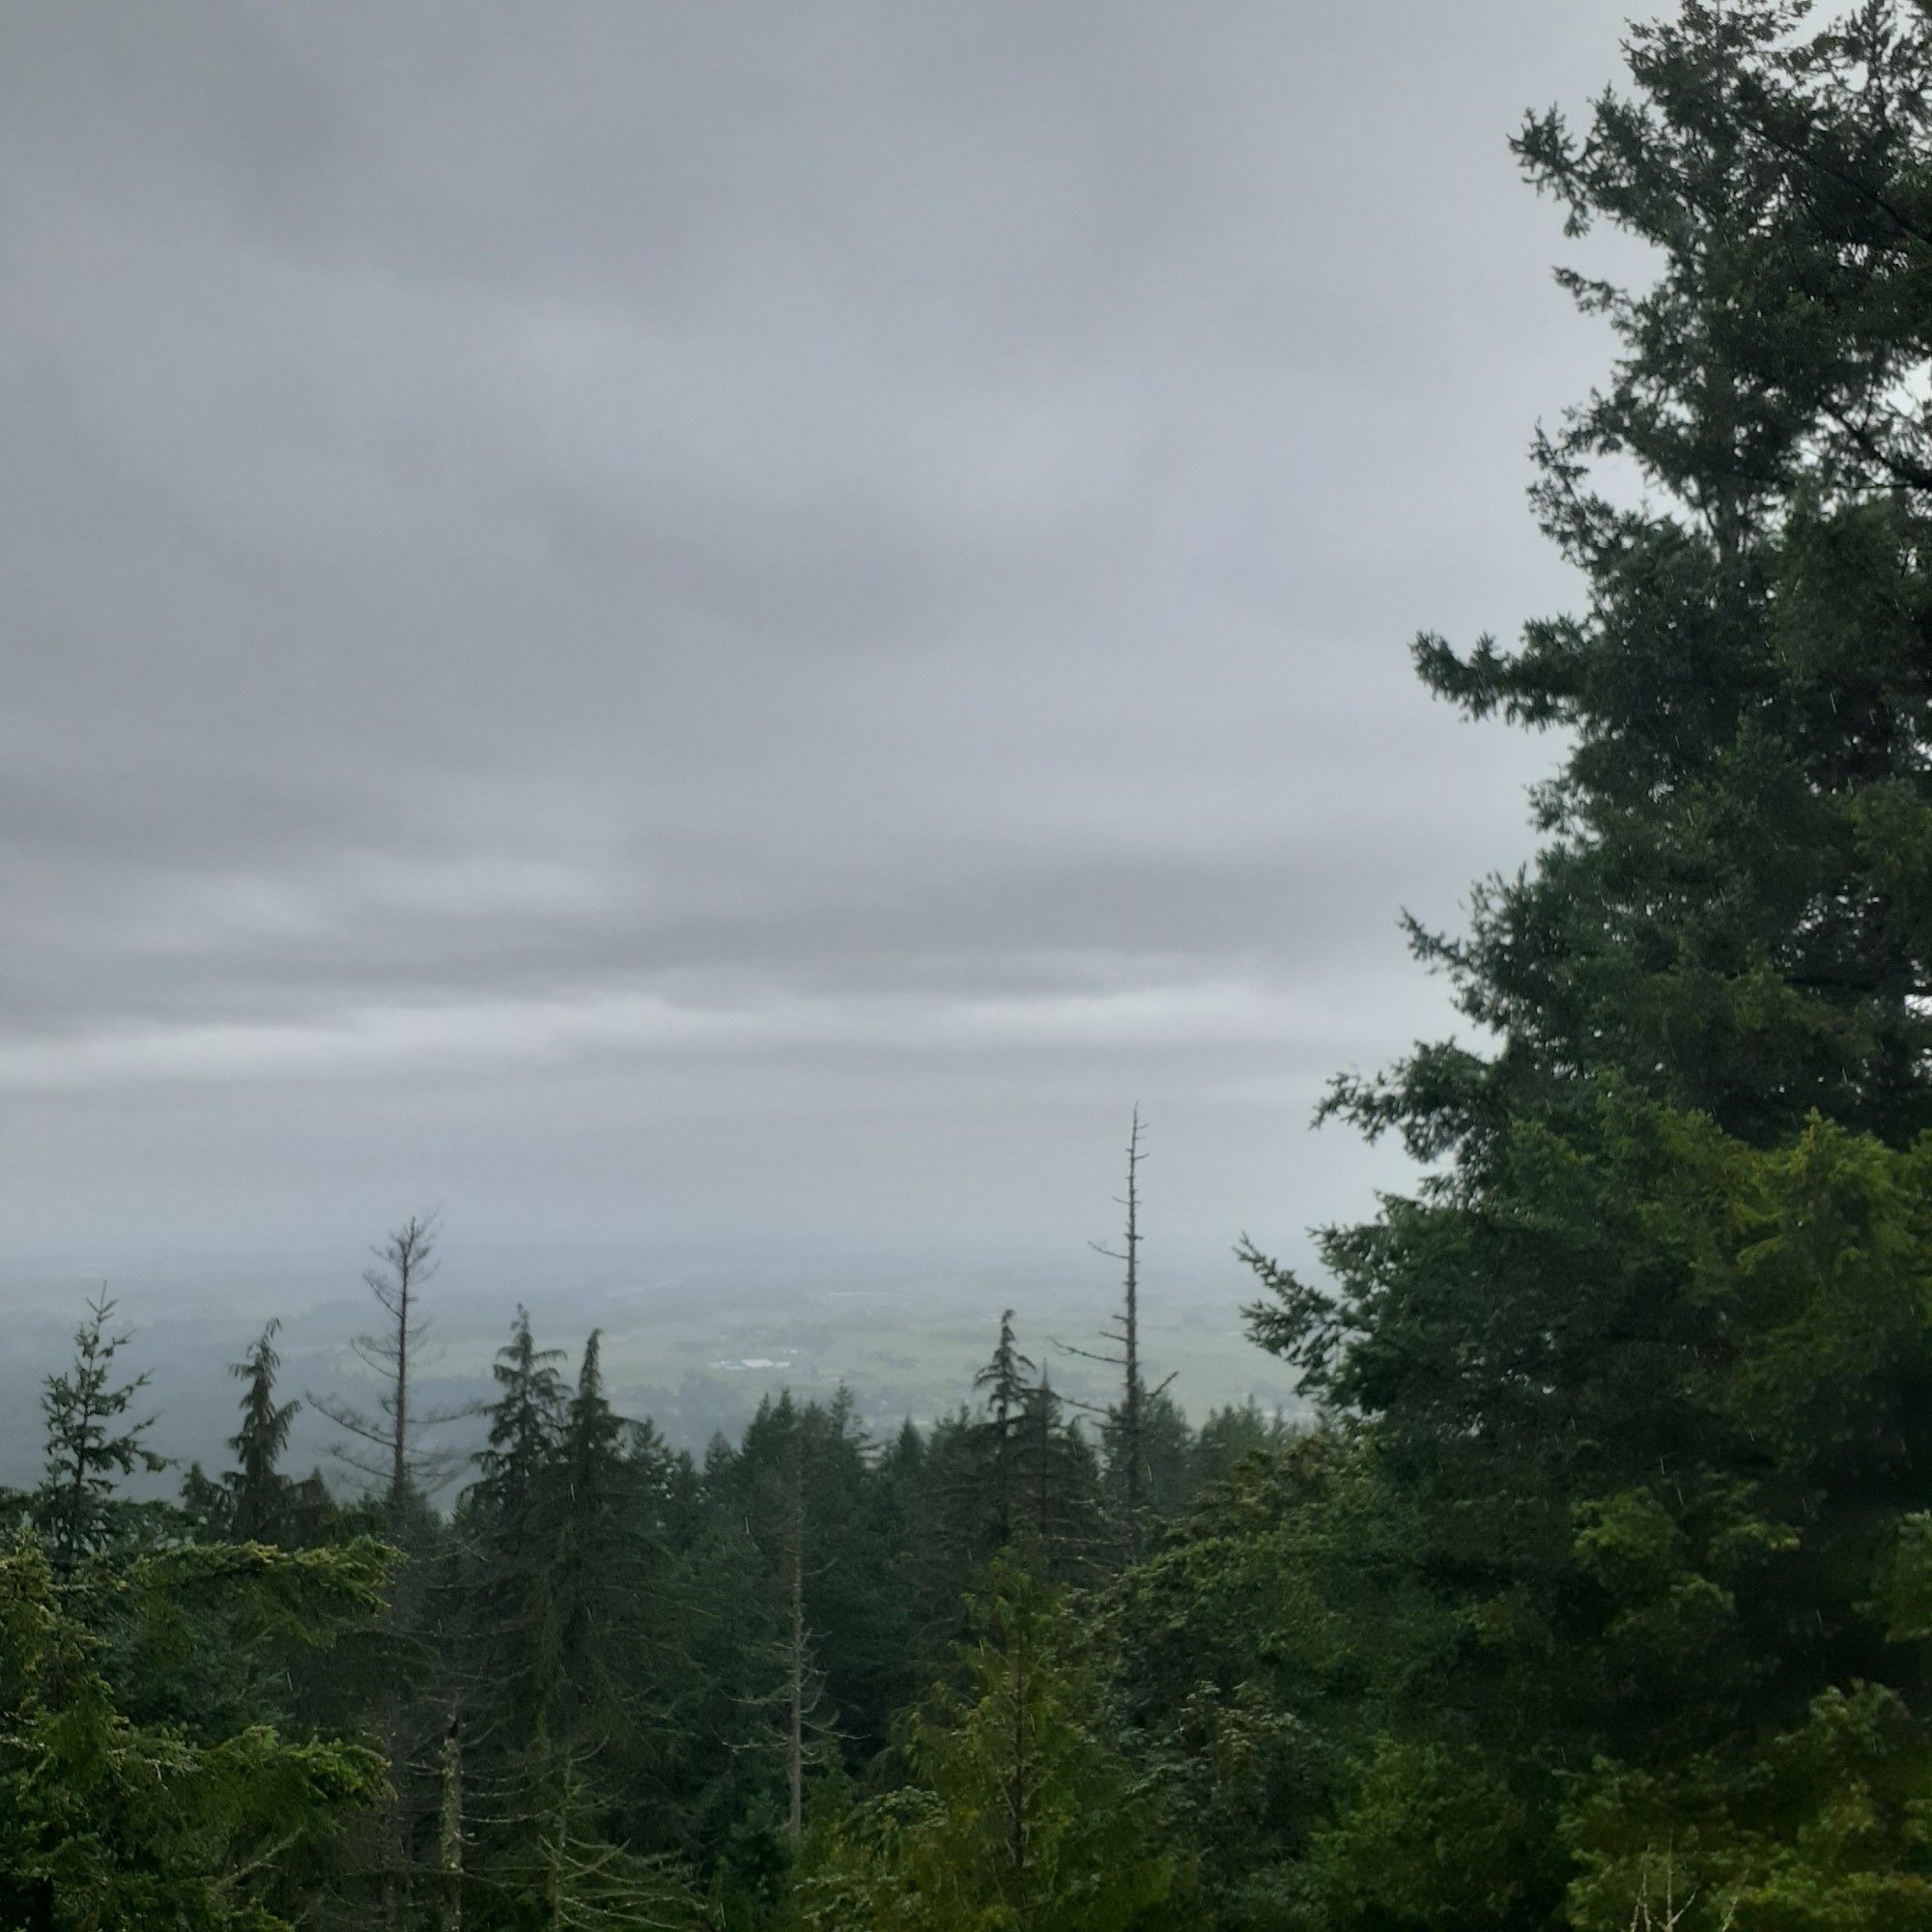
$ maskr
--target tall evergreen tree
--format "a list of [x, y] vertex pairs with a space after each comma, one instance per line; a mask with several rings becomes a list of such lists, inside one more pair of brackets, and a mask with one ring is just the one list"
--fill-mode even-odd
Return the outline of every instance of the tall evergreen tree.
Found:
[[1042, 1366], [1036, 1383], [1027, 1391], [1025, 1413], [1020, 1426], [1020, 1457], [1026, 1542], [1044, 1577], [1057, 1584], [1090, 1579], [1107, 1536], [1100, 1463], [1084, 1432], [1065, 1417], [1062, 1402], [1052, 1388], [1050, 1373]]
[[[683, 1822], [671, 1779], [681, 1749], [674, 1714], [689, 1698], [688, 1605], [673, 1570], [665, 1516], [673, 1464], [653, 1430], [618, 1416], [604, 1386], [601, 1334], [586, 1339], [574, 1390], [558, 1411], [554, 1373], [529, 1342], [526, 1320], [509, 1349], [497, 1421], [503, 1443], [485, 1466], [484, 1506], [527, 1508], [534, 1567], [507, 1596], [529, 1606], [523, 1690], [497, 1708], [509, 1755], [501, 1776], [505, 1881], [534, 1889], [546, 1902], [547, 1923], [619, 1926], [682, 1894], [660, 1857], [681, 1847]], [[526, 1492], [514, 1466], [526, 1454], [538, 1463], [538, 1481]]]
[[[1533, 867], [1479, 891], [1465, 938], [1413, 932], [1417, 952], [1446, 972], [1479, 1039], [1421, 1046], [1386, 1078], [1339, 1085], [1330, 1111], [1436, 1165], [1375, 1222], [1325, 1236], [1326, 1286], [1253, 1256], [1267, 1292], [1253, 1327], [1338, 1414], [1358, 1418], [1362, 1485], [1406, 1520], [1440, 1687], [1434, 1709], [1376, 1727], [1310, 1861], [1333, 1906], [1387, 1925], [1547, 1925], [1566, 1889], [1577, 1924], [1627, 1923], [1644, 1865], [1667, 1845], [1673, 1804], [1698, 1815], [1691, 1924], [1839, 1923], [1740, 1906], [1776, 1888], [1776, 1807], [1753, 1743], [1801, 1758], [1835, 1723], [1848, 1777], [1864, 1737], [1873, 1792], [1928, 1754], [1918, 1693], [1929, 1660], [1882, 1607], [1932, 1473], [1932, 1341], [1925, 1313], [1932, 1147], [1932, 470], [1925, 468], [1932, 273], [1931, 15], [1876, 0], [1821, 25], [1778, 0], [1690, 5], [1630, 38], [1633, 94], [1605, 97], [1580, 134], [1556, 114], [1532, 117], [1516, 147], [1529, 179], [1564, 201], [1574, 234], [1602, 219], [1649, 244], [1659, 272], [1639, 291], [1574, 272], [1565, 284], [1621, 338], [1612, 380], [1537, 447], [1539, 516], [1588, 588], [1582, 612], [1531, 624], [1518, 652], [1420, 640], [1424, 679], [1471, 713], [1565, 730], [1569, 755], [1536, 801], [1548, 843]], [[1455, 1818], [1485, 1820], [1484, 1869], [1459, 1873], [1427, 1861]], [[1591, 481], [1604, 457], [1642, 482], [1636, 501]], [[1861, 1686], [1896, 1703], [1892, 1719], [1844, 1717]], [[1334, 1535], [1310, 1551], [1309, 1569], [1342, 1593]], [[1876, 1867], [1903, 1854], [1881, 1831], [1867, 1848]], [[1388, 1696], [1394, 1655], [1367, 1682]]]
[[527, 1309], [519, 1305], [509, 1340], [498, 1351], [492, 1371], [498, 1392], [489, 1410], [488, 1443], [473, 1458], [478, 1477], [469, 1493], [475, 1505], [505, 1538], [526, 1536], [534, 1527], [546, 1472], [561, 1435], [566, 1396], [556, 1363], [562, 1359], [562, 1350], [537, 1348]]
[[527, 1311], [519, 1306], [510, 1340], [498, 1351], [493, 1369], [498, 1395], [488, 1410], [487, 1443], [474, 1457], [477, 1478], [465, 1494], [462, 1520], [473, 1548], [472, 1567], [466, 1584], [473, 1603], [480, 1675], [496, 1697], [526, 1703], [524, 1718], [509, 1727], [520, 1734], [531, 1728], [548, 1693], [536, 1688], [547, 1677], [539, 1658], [550, 1623], [547, 1573], [554, 1525], [553, 1473], [562, 1436], [566, 1397], [556, 1365], [563, 1351], [537, 1348]]
[[272, 1344], [281, 1323], [271, 1320], [240, 1362], [231, 1364], [230, 1373], [244, 1383], [241, 1427], [228, 1442], [236, 1457], [236, 1466], [227, 1477], [229, 1531], [237, 1542], [277, 1542], [285, 1517], [287, 1484], [278, 1467], [299, 1402], [276, 1403], [275, 1385], [281, 1360]]
[[458, 1602], [451, 1619], [463, 1633], [465, 1653], [455, 1676], [458, 1712], [444, 1722], [457, 1738], [472, 1829], [482, 1833], [473, 1878], [504, 1890], [532, 1886], [536, 1818], [530, 1767], [544, 1755], [561, 1676], [551, 1570], [554, 1545], [555, 1468], [566, 1399], [556, 1364], [562, 1351], [537, 1347], [527, 1311], [519, 1306], [511, 1334], [492, 1367], [498, 1394], [490, 1408], [487, 1443], [474, 1457], [478, 1477], [462, 1497], [456, 1524], [467, 1557], [450, 1579]]
[[550, 1579], [555, 1605], [560, 1683], [555, 1726], [559, 1743], [588, 1742], [621, 1722], [624, 1677], [620, 1660], [637, 1629], [636, 1556], [627, 1533], [637, 1526], [629, 1509], [631, 1474], [621, 1457], [626, 1426], [613, 1410], [603, 1386], [600, 1333], [593, 1330], [585, 1342], [576, 1387], [564, 1418], [549, 1506], [555, 1511]]
[[45, 1474], [32, 1512], [45, 1542], [56, 1579], [68, 1579], [83, 1557], [101, 1548], [110, 1540], [117, 1518], [115, 1492], [121, 1479], [137, 1471], [156, 1473], [166, 1467], [166, 1459], [150, 1450], [143, 1440], [155, 1418], [130, 1419], [130, 1410], [150, 1379], [145, 1372], [125, 1382], [116, 1382], [115, 1356], [129, 1337], [110, 1330], [116, 1304], [103, 1293], [91, 1302], [74, 1337], [74, 1359], [69, 1370], [46, 1378], [42, 1403], [45, 1426]]
[[988, 1511], [994, 1548], [1009, 1546], [1021, 1517], [1021, 1470], [1024, 1429], [1035, 1365], [1016, 1346], [1012, 1309], [1003, 1311], [995, 1352], [974, 1378], [974, 1388], [984, 1397], [985, 1416], [978, 1426], [986, 1476], [980, 1492], [982, 1504]]

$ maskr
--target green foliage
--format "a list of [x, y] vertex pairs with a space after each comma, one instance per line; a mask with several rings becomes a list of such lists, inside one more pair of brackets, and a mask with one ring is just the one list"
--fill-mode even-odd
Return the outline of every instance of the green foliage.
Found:
[[[1932, 344], [1932, 14], [1876, 0], [1828, 22], [1776, 0], [1689, 5], [1630, 36], [1631, 94], [1604, 96], [1581, 131], [1553, 112], [1527, 123], [1517, 154], [1579, 231], [1602, 220], [1650, 245], [1656, 278], [1635, 292], [1566, 272], [1565, 286], [1616, 331], [1622, 352], [1606, 384], [1537, 445], [1539, 516], [1587, 588], [1580, 613], [1530, 624], [1517, 652], [1419, 642], [1424, 680], [1469, 713], [1565, 729], [1564, 766], [1535, 796], [1547, 845], [1531, 868], [1479, 889], [1466, 937], [1412, 933], [1418, 954], [1446, 974], [1479, 1041], [1423, 1045], [1383, 1079], [1340, 1083], [1329, 1110], [1433, 1165], [1417, 1190], [1321, 1238], [1326, 1284], [1251, 1257], [1265, 1291], [1251, 1325], [1350, 1427], [1352, 1476], [1273, 1501], [1293, 1618], [1264, 1612], [1221, 1695], [1261, 1684], [1322, 1736], [1310, 1825], [1275, 1821], [1273, 1891], [1293, 1923], [1342, 1927], [1663, 1925], [1811, 1928], [1917, 1922], [1926, 1581], [1919, 1519], [1932, 1453], [1932, 438], [1922, 401]], [[1191, 1567], [1210, 1603], [1166, 1613], [1230, 1634], [1261, 1544], [1227, 1553], [1200, 1527], [1150, 1569], [1164, 1605]], [[1372, 1618], [1324, 1662], [1323, 1634], [1360, 1605], [1356, 1564], [1378, 1564], [1401, 1619]], [[1182, 1732], [1141, 1635], [1147, 1720], [1165, 1741]], [[1626, 501], [1591, 477], [1605, 457], [1643, 489]], [[1311, 1672], [1280, 1684], [1276, 1650]]]
[[470, 1825], [480, 1850], [469, 1870], [481, 1924], [630, 1924], [685, 1893], [660, 1858], [677, 1843], [669, 1706], [684, 1689], [684, 1604], [668, 1539], [671, 1463], [652, 1431], [617, 1417], [605, 1394], [597, 1334], [586, 1342], [574, 1393], [566, 1396], [554, 1351], [537, 1348], [527, 1314], [520, 1309], [510, 1341], [499, 1353], [488, 1441], [458, 1517], [462, 1554], [443, 1579], [457, 1654], [444, 1700], [464, 1713]]
[[[355, 1808], [371, 1803], [382, 1787], [382, 1761], [358, 1745], [286, 1736], [265, 1722], [215, 1731], [188, 1723], [143, 1721], [130, 1715], [111, 1672], [107, 1644], [66, 1607], [41, 1545], [24, 1533], [0, 1559], [0, 1923], [45, 1926], [51, 1932], [149, 1932], [159, 1926], [266, 1932], [294, 1923], [284, 1913], [285, 1875]], [[383, 1564], [373, 1551], [285, 1556], [252, 1548], [241, 1551], [182, 1549], [146, 1562], [114, 1594], [135, 1620], [190, 1614], [188, 1600], [216, 1587], [260, 1602], [263, 1621], [296, 1624], [309, 1640], [325, 1641], [331, 1622], [368, 1614], [379, 1591]]]
[[1311, 1891], [1321, 1902], [1324, 1918], [1338, 1923], [1442, 1928], [1508, 1923], [1525, 1889], [1520, 1849], [1525, 1821], [1506, 1771], [1483, 1750], [1386, 1735], [1378, 1738], [1330, 1824], [1314, 1835], [1309, 1852]]
[[869, 1927], [929, 1932], [1118, 1932], [1194, 1923], [1182, 1860], [1170, 1849], [1157, 1792], [1132, 1768], [1111, 1724], [1104, 1684], [1068, 1631], [1054, 1597], [1021, 1562], [1001, 1558], [978, 1611], [978, 1634], [959, 1659], [959, 1683], [940, 1688], [909, 1721], [902, 1747], [911, 1778], [903, 1789], [859, 1806], [836, 1831], [800, 1890], [802, 1923], [851, 1932]]
[[1920, 1932], [1932, 1923], [1932, 1833], [1928, 1833], [1927, 1794], [1932, 1788], [1932, 1749], [1895, 1692], [1861, 1685], [1821, 1693], [1804, 1722], [1731, 1763], [1704, 1755], [1661, 1774], [1603, 1767], [1584, 1780], [1565, 1819], [1565, 1834], [1581, 1867], [1568, 1897], [1576, 1932], [1626, 1932], [1634, 1914], [1691, 1932]]
[[119, 1479], [136, 1471], [159, 1472], [167, 1463], [142, 1441], [154, 1419], [128, 1420], [128, 1412], [149, 1379], [145, 1374], [117, 1384], [113, 1362], [128, 1337], [109, 1330], [116, 1304], [103, 1293], [88, 1305], [86, 1320], [74, 1333], [75, 1358], [68, 1372], [47, 1377], [43, 1402], [46, 1430], [45, 1475], [32, 1510], [58, 1576], [68, 1576], [84, 1556], [102, 1548], [129, 1519], [113, 1495]]
[[968, 1628], [967, 1600], [1000, 1552], [1022, 1548], [1046, 1577], [1058, 1582], [1091, 1581], [1118, 1546], [1118, 1534], [1106, 1520], [1106, 1475], [1094, 1445], [1067, 1415], [1047, 1372], [1019, 1351], [1011, 1310], [1003, 1315], [995, 1352], [973, 1381], [980, 1404], [942, 1419], [923, 1439], [916, 1432], [901, 1473], [902, 1507], [908, 1512], [906, 1572], [914, 1602], [914, 1644], [923, 1666], [935, 1670]]
[[289, 1485], [278, 1467], [299, 1402], [276, 1403], [274, 1387], [281, 1361], [272, 1344], [280, 1322], [271, 1320], [241, 1361], [231, 1365], [231, 1373], [244, 1384], [241, 1427], [229, 1442], [238, 1463], [227, 1479], [229, 1531], [238, 1542], [285, 1541]]
[[1022, 1459], [1035, 1363], [1017, 1349], [1011, 1308], [1003, 1312], [995, 1352], [975, 1378], [973, 1388], [983, 1396], [985, 1414], [974, 1427], [974, 1442], [983, 1468], [984, 1483], [975, 1486], [987, 1516], [986, 1532], [991, 1549], [1005, 1548], [1011, 1541], [1023, 1511]]
[[[1428, 1712], [1459, 1641], [1455, 1621], [1413, 1562], [1423, 1524], [1371, 1438], [1333, 1431], [1292, 1441], [1242, 1462], [1116, 1590], [1107, 1625], [1127, 1717], [1148, 1761], [1159, 1768], [1181, 1841], [1195, 1848], [1217, 1925], [1256, 1929], [1328, 1924], [1326, 1894], [1360, 1896], [1375, 1859], [1385, 1858], [1394, 1809], [1390, 1726], [1410, 1712]], [[1408, 1879], [1391, 1870], [1377, 1883], [1423, 1889], [1441, 1877], [1407, 1861]], [[1362, 1806], [1357, 1854], [1335, 1831]]]

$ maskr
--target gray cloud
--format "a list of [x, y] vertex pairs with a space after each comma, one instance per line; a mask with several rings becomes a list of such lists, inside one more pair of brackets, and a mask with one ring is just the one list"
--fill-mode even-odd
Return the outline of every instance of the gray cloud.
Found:
[[1207, 1236], [1318, 1218], [1381, 1169], [1303, 1128], [1325, 1071], [1382, 1059], [1442, 1016], [1393, 936], [1399, 904], [1452, 922], [1466, 878], [1526, 849], [1519, 789], [1550, 750], [1460, 727], [1411, 688], [1404, 644], [1417, 626], [1501, 630], [1571, 594], [1521, 506], [1526, 429], [1588, 384], [1604, 348], [1548, 284], [1559, 238], [1514, 180], [1502, 140], [1527, 102], [1591, 92], [1612, 70], [1618, 7], [996, 4], [219, 4], [0, 8], [0, 1114], [14, 1238], [329, 1234], [423, 1199], [520, 1239], [590, 1216], [614, 1232], [778, 1230], [811, 1214], [896, 1238], [1058, 1227], [1136, 1094], [1166, 1122], [1173, 1224]]

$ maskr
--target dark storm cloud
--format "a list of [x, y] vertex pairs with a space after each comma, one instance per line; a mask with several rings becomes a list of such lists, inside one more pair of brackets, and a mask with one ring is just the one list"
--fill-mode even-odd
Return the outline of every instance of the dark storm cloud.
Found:
[[[1527, 424], [1578, 393], [1602, 349], [1547, 286], [1557, 236], [1512, 178], [1502, 141], [1522, 104], [1599, 86], [1614, 61], [1615, 8], [1068, 4], [63, 5], [0, 11], [0, 1109], [34, 1227], [161, 1212], [179, 1226], [255, 1178], [265, 1225], [301, 1189], [322, 1219], [427, 1187], [534, 1231], [622, 1172], [640, 1224], [666, 1205], [634, 1177], [640, 1145], [681, 1133], [675, 1210], [721, 1213], [766, 1122], [812, 1114], [890, 1218], [915, 1156], [982, 1197], [1140, 1091], [1223, 1177], [1173, 1209], [1232, 1232], [1329, 1065], [1391, 1053], [1440, 1009], [1399, 960], [1397, 906], [1450, 920], [1466, 876], [1523, 849], [1518, 788], [1548, 753], [1461, 730], [1411, 689], [1403, 645], [1417, 625], [1504, 629], [1567, 593], [1520, 507]], [[537, 1130], [606, 1139], [562, 1173], [526, 1144]], [[959, 1122], [1013, 1120], [1005, 1152]]]

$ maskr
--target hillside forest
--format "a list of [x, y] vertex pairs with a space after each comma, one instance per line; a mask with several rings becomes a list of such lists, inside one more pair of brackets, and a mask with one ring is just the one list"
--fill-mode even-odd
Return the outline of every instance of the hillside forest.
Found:
[[[236, 1341], [236, 1423], [226, 1466], [163, 1470], [113, 1304], [83, 1312], [72, 1358], [44, 1379], [45, 1477], [0, 1501], [0, 1925], [34, 1932], [583, 1932], [650, 1927], [868, 1932], [1915, 1932], [1932, 1916], [1932, 6], [1690, 0], [1627, 37], [1627, 71], [1581, 113], [1532, 112], [1514, 154], [1589, 260], [1595, 229], [1639, 275], [1559, 274], [1616, 348], [1599, 387], [1534, 436], [1531, 503], [1578, 585], [1573, 609], [1527, 622], [1516, 642], [1419, 639], [1416, 670], [1455, 709], [1549, 736], [1534, 864], [1476, 885], [1461, 931], [1409, 930], [1414, 954], [1453, 991], [1462, 1029], [1329, 1094], [1330, 1128], [1395, 1142], [1419, 1177], [1296, 1271], [1250, 1248], [1252, 1342], [1289, 1365], [1311, 1407], [1305, 1428], [1236, 1408], [1190, 1425], [1138, 1335], [1138, 1120], [1130, 1130], [1120, 1312], [1086, 1368], [1114, 1391], [1097, 1410], [1057, 1395], [1050, 1338], [989, 1307], [984, 1366], [947, 1417], [870, 1440], [846, 1402], [769, 1401], [739, 1438], [687, 1454], [607, 1397], [596, 1336], [557, 1338], [519, 1315], [469, 1439], [417, 1394], [418, 1345], [438, 1293], [433, 1221], [403, 1223], [370, 1269], [367, 1405], [283, 1385], [273, 1321]], [[284, 1466], [296, 1404], [327, 1415], [343, 1455], [327, 1475]]]

